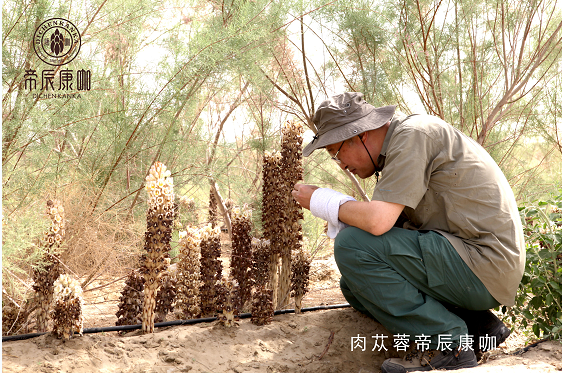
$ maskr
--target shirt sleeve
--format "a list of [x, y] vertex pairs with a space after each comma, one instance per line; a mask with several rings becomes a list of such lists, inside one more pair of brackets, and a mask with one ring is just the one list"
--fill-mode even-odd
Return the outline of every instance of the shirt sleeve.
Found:
[[395, 131], [390, 140], [381, 177], [375, 188], [372, 199], [401, 204], [415, 209], [427, 191], [431, 174], [434, 168], [434, 161], [442, 147], [439, 140], [432, 137], [421, 129], [410, 126], [404, 126], [401, 130]]

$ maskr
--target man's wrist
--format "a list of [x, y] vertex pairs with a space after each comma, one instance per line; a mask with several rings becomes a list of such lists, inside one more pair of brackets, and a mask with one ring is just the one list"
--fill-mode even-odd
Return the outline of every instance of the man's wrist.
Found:
[[355, 200], [354, 198], [328, 188], [318, 188], [312, 194], [310, 202], [310, 210], [313, 215], [329, 222], [337, 222], [339, 206], [344, 203], [351, 200]]

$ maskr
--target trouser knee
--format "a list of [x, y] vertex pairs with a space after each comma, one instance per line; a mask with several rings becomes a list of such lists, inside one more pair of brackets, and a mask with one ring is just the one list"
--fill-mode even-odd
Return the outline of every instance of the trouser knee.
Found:
[[334, 258], [341, 272], [343, 267], [353, 266], [353, 262], [356, 255], [354, 253], [356, 249], [356, 245], [350, 245], [349, 241], [353, 239], [351, 233], [354, 229], [352, 227], [348, 227], [339, 232], [335, 239], [334, 244]]
[[334, 242], [334, 258], [341, 272], [342, 267], [347, 268], [354, 268], [360, 262], [364, 262], [366, 259], [370, 262], [384, 261], [384, 244], [381, 236], [375, 236], [367, 232], [355, 227], [348, 227], [339, 232]]

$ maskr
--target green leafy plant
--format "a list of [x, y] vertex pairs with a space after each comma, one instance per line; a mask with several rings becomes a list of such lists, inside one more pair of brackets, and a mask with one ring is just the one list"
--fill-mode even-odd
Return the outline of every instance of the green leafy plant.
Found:
[[[42, 214], [37, 212], [38, 209], [30, 208], [8, 217], [2, 217], [2, 280], [3, 290], [17, 299], [22, 300], [28, 297], [24, 294], [32, 289], [24, 283], [31, 266], [43, 264], [41, 260], [44, 253], [42, 247], [38, 244], [38, 240], [43, 232], [48, 228], [49, 221], [43, 218]], [[7, 204], [10, 202], [2, 201]]]
[[562, 275], [562, 195], [553, 200], [543, 201], [519, 210], [524, 223], [527, 256], [525, 270], [516, 299], [516, 304], [510, 313], [513, 322], [519, 319], [523, 327], [531, 327], [536, 337], [546, 337], [559, 338], [562, 334], [562, 287], [561, 283]]

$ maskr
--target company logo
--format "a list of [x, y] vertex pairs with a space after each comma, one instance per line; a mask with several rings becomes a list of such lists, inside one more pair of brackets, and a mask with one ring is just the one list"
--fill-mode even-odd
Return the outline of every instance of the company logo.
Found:
[[41, 93], [33, 93], [33, 99], [42, 99], [59, 98], [64, 99], [81, 98], [80, 91], [91, 91], [92, 74], [90, 70], [82, 69], [77, 70], [60, 67], [73, 61], [80, 51], [81, 43], [81, 36], [74, 24], [64, 18], [52, 18], [43, 22], [35, 31], [33, 39], [34, 50], [39, 58], [46, 63], [52, 66], [41, 71], [31, 67], [25, 70], [22, 82], [24, 90], [34, 91], [38, 89], [39, 80]]
[[76, 27], [68, 20], [61, 18], [52, 18], [45, 21], [36, 29], [33, 40], [34, 49], [38, 57], [47, 64], [54, 66], [59, 66], [67, 64], [73, 60], [79, 53], [81, 45], [81, 36]]

